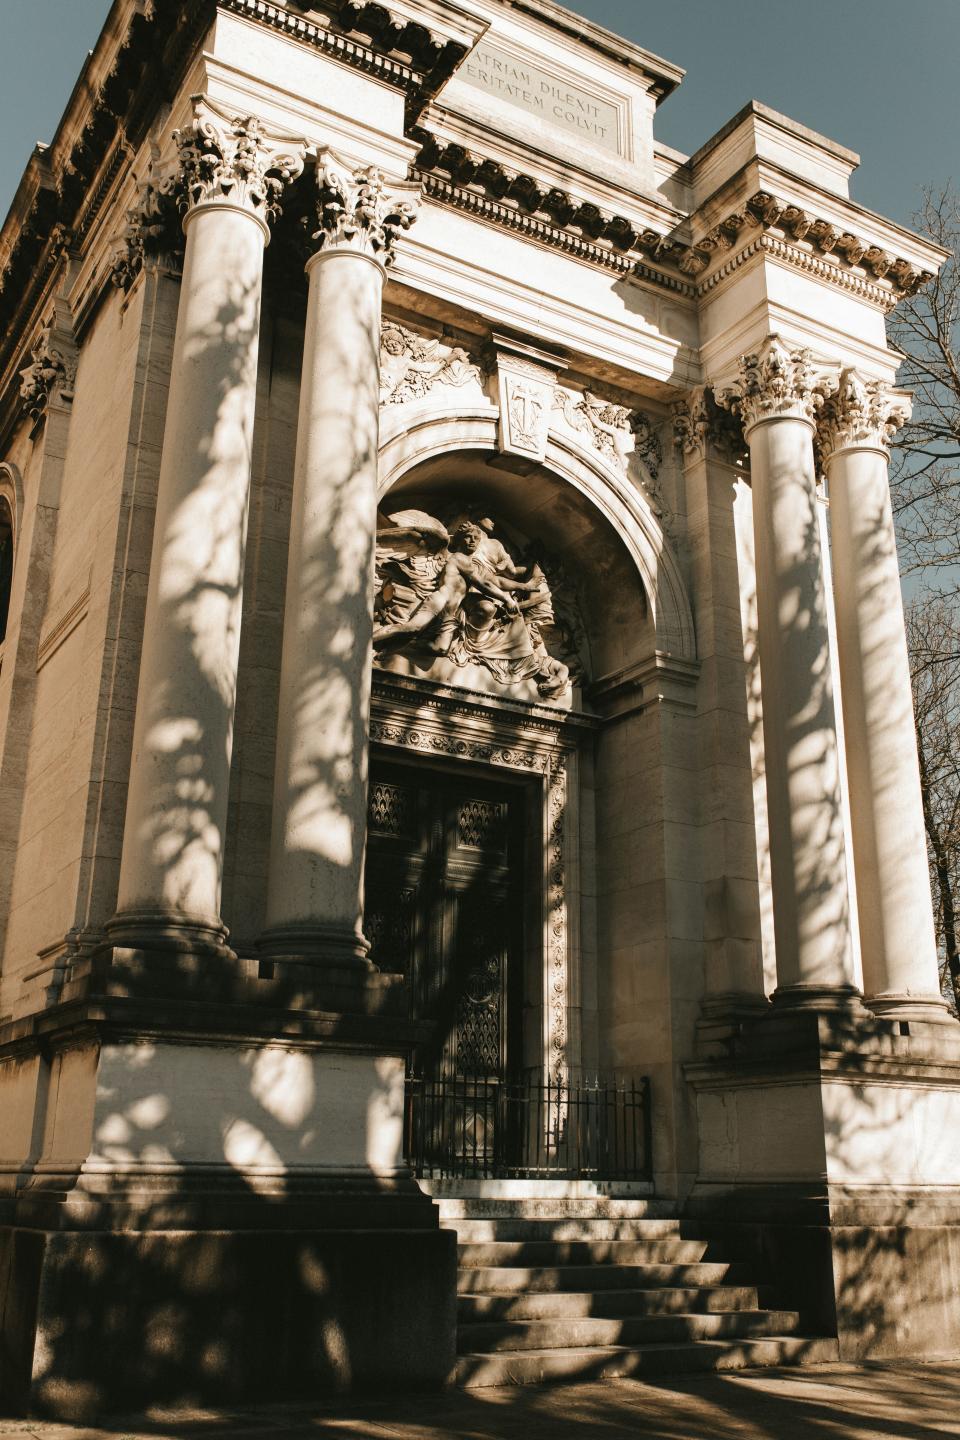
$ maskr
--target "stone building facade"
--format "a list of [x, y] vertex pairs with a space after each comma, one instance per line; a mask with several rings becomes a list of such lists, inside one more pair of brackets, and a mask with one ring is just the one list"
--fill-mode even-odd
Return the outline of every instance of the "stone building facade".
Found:
[[654, 113], [683, 72], [546, 0], [170, 0], [116, 0], [52, 143], [33, 154], [0, 237], [4, 334], [0, 380], [0, 1045], [4, 1403], [70, 1413], [152, 1397], [298, 1393], [330, 1384], [441, 1380], [451, 1358], [456, 1255], [411, 1154], [411, 1076], [553, 1086], [565, 1106], [578, 1084], [648, 1085], [645, 1154], [629, 1176], [514, 1164], [526, 1183], [645, 1196], [723, 1239], [758, 1245], [778, 1286], [845, 1358], [960, 1348], [960, 1033], [939, 993], [886, 448], [909, 409], [883, 317], [935, 274], [944, 254], [849, 198], [855, 154], [753, 101], [689, 159], [654, 140]]

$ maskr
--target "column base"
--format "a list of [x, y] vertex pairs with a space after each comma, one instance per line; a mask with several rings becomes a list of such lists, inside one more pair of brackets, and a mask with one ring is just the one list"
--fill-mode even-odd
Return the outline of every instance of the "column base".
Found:
[[915, 995], [885, 992], [864, 998], [864, 1003], [871, 1012], [881, 1018], [939, 1024], [958, 1024], [958, 1017], [943, 998], [935, 995]]
[[406, 1007], [406, 991], [403, 976], [380, 972], [369, 958], [369, 942], [359, 933], [336, 926], [303, 925], [271, 927], [263, 934], [257, 944], [259, 955], [259, 978], [265, 993], [273, 1000], [290, 1008], [314, 1008], [351, 1012], [386, 1011], [398, 1013]]
[[229, 931], [218, 917], [194, 916], [171, 910], [145, 909], [119, 911], [104, 927], [111, 946], [120, 949], [143, 950], [160, 950], [176, 953], [204, 953], [231, 958], [234, 953], [227, 944]]
[[365, 974], [379, 973], [369, 958], [370, 944], [360, 931], [342, 926], [313, 923], [270, 926], [260, 938], [256, 946], [266, 962], [277, 960]]
[[852, 1017], [866, 1015], [861, 991], [851, 983], [833, 986], [802, 982], [777, 988], [772, 997], [772, 1005], [779, 1010], [825, 1012], [839, 1012]]
[[702, 1020], [712, 1022], [730, 1019], [753, 1019], [767, 1012], [770, 1006], [770, 1002], [766, 995], [740, 991], [732, 991], [707, 995], [701, 1003], [700, 1012]]

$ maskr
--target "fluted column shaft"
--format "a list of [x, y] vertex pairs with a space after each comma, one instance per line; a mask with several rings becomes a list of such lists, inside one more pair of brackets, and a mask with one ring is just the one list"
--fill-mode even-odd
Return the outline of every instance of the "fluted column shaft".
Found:
[[318, 166], [317, 250], [306, 263], [309, 291], [295, 465], [285, 609], [266, 929], [259, 946], [265, 955], [331, 970], [361, 971], [370, 967], [362, 927], [366, 827], [379, 413], [379, 347], [382, 285], [395, 233], [411, 224], [414, 211], [386, 189], [378, 171], [354, 171], [329, 157]]
[[820, 433], [830, 492], [838, 648], [847, 754], [853, 852], [857, 887], [865, 999], [877, 1012], [931, 1018], [948, 1014], [939, 994], [938, 971], [909, 666], [888, 475], [887, 439], [909, 414], [908, 398], [847, 370], [821, 418]]
[[193, 125], [179, 133], [179, 195], [184, 214], [185, 256], [161, 460], [116, 917], [110, 927], [113, 939], [128, 942], [221, 945], [226, 935], [219, 913], [236, 688], [257, 363], [263, 254], [270, 216], [282, 183], [301, 168], [303, 154], [281, 154], [252, 119], [231, 119], [204, 102]]
[[750, 452], [755, 540], [759, 651], [763, 683], [763, 726], [769, 819], [779, 1003], [823, 1007], [845, 1003], [857, 995], [853, 975], [834, 699], [830, 671], [828, 624], [818, 524], [813, 446], [814, 416], [823, 396], [806, 352], [791, 352], [774, 336], [759, 353], [742, 359], [740, 384], [722, 398], [742, 417]]

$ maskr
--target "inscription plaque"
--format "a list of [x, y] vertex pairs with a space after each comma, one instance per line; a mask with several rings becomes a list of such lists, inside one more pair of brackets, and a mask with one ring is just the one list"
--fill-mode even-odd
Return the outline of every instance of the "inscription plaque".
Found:
[[621, 139], [620, 110], [615, 104], [571, 83], [559, 76], [489, 44], [481, 43], [459, 70], [457, 75], [473, 88], [495, 96], [540, 119], [615, 154], [625, 153]]

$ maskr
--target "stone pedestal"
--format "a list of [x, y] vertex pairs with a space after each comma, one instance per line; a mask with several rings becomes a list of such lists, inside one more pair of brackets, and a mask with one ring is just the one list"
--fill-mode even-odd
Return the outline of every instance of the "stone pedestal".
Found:
[[744, 1028], [723, 1057], [684, 1067], [695, 1092], [700, 1145], [698, 1180], [688, 1200], [688, 1212], [764, 1270], [781, 1304], [798, 1309], [806, 1333], [838, 1336], [843, 1361], [960, 1350], [960, 1318], [955, 1301], [960, 1275], [960, 1031], [939, 1023], [901, 1022], [868, 1014], [775, 1009], [768, 1017]]

